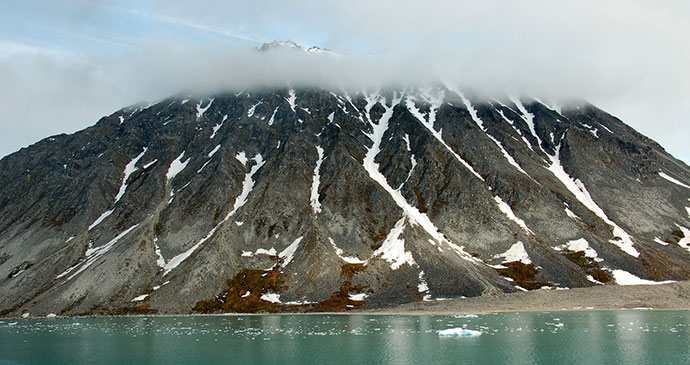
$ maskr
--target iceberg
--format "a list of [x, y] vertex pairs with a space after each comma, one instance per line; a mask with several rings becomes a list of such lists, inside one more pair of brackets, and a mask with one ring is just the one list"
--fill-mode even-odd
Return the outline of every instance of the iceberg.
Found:
[[473, 330], [470, 330], [462, 328], [452, 328], [448, 329], [439, 331], [439, 336], [446, 337], [472, 337], [479, 336], [483, 333], [482, 332]]

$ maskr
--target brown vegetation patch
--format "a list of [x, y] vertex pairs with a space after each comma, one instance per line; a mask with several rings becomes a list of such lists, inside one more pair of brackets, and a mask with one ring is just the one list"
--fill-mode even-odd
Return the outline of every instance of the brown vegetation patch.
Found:
[[271, 270], [245, 270], [239, 273], [232, 279], [228, 281], [228, 289], [213, 299], [199, 301], [191, 310], [204, 313], [225, 312], [247, 313], [266, 312], [272, 313], [287, 312], [307, 312], [344, 311], [364, 307], [365, 301], [354, 301], [349, 298], [350, 293], [360, 293], [366, 288], [362, 286], [353, 286], [351, 280], [357, 273], [366, 269], [365, 264], [354, 264], [346, 263], [341, 268], [341, 276], [343, 283], [339, 289], [329, 298], [319, 303], [305, 304], [291, 304], [273, 303], [261, 299], [262, 295], [268, 293], [277, 293], [284, 289], [284, 279], [278, 265]]
[[551, 286], [551, 283], [545, 282], [535, 281], [535, 278], [538, 273], [538, 271], [533, 264], [526, 264], [517, 261], [501, 264], [508, 267], [495, 270], [501, 275], [513, 279], [513, 284], [528, 290], [532, 290], [539, 289], [544, 286]]
[[602, 283], [606, 283], [612, 281], [612, 276], [607, 272], [601, 269], [598, 263], [591, 258], [586, 257], [584, 252], [570, 252], [570, 251], [563, 254], [566, 258], [583, 269], [586, 273], [596, 280]]

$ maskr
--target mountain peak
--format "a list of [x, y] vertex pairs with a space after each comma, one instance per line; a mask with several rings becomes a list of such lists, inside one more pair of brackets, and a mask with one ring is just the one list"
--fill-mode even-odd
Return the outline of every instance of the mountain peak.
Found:
[[337, 54], [337, 53], [325, 48], [322, 48], [317, 46], [305, 47], [298, 44], [291, 40], [284, 41], [275, 41], [263, 43], [261, 47], [257, 48], [259, 51], [266, 52], [277, 50], [292, 50], [304, 52], [311, 55], [315, 55], [324, 54], [333, 55]]

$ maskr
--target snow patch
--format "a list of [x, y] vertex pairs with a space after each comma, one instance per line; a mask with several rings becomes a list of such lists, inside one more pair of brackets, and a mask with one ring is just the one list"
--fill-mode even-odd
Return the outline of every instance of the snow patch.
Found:
[[144, 170], [148, 168], [157, 162], [159, 161], [156, 159], [153, 160], [143, 165], [142, 167]]
[[516, 105], [521, 114], [521, 118], [525, 121], [529, 128], [531, 134], [537, 139], [538, 143], [537, 147], [541, 150], [542, 143], [541, 139], [536, 132], [535, 128], [534, 119], [534, 115], [527, 110], [518, 98], [514, 98], [510, 97], [511, 101]]
[[277, 304], [281, 303], [280, 299], [280, 294], [272, 293], [268, 293], [261, 295], [260, 299], [273, 303], [277, 303]]
[[246, 164], [248, 161], [248, 160], [244, 151], [240, 152], [234, 157], [244, 166], [246, 166]]
[[114, 212], [114, 208], [110, 210], [105, 212], [100, 216], [90, 225], [88, 229], [89, 231], [91, 230], [99, 224]]
[[654, 243], [655, 242], [661, 245], [666, 246], [670, 243], [668, 243], [662, 240], [659, 237], [655, 237], [654, 239]]
[[124, 194], [126, 190], [127, 186], [127, 181], [131, 174], [138, 170], [136, 166], [137, 162], [142, 158], [147, 151], [147, 148], [144, 148], [142, 152], [128, 163], [125, 167], [123, 174], [124, 174], [120, 188], [117, 195], [116, 195], [114, 204], [118, 202]]
[[184, 150], [177, 158], [172, 161], [166, 174], [167, 181], [169, 181], [175, 177], [180, 172], [186, 167], [190, 160], [190, 158], [183, 162], [182, 160], [185, 154]]
[[260, 255], [275, 256], [277, 251], [273, 248], [268, 249], [260, 248], [256, 250], [254, 254], [256, 255]]
[[690, 251], [690, 230], [686, 228], [679, 225], [676, 226], [681, 230], [684, 235], [684, 236], [677, 244], [685, 249]]
[[580, 218], [573, 212], [568, 208], [565, 208], [565, 213], [571, 218], [576, 220]]
[[514, 262], [518, 261], [526, 265], [533, 264], [527, 253], [522, 242], [518, 241], [518, 242], [514, 244], [506, 251], [504, 253], [495, 255], [494, 258], [504, 258], [503, 264], [504, 263]]
[[573, 180], [565, 171], [561, 164], [559, 156], [560, 152], [560, 143], [555, 149], [555, 154], [549, 157], [551, 164], [548, 168], [581, 203], [596, 215], [613, 228], [614, 239], [608, 241], [620, 248], [624, 252], [634, 257], [639, 257], [639, 253], [633, 246], [632, 237], [614, 222], [608, 218], [606, 214], [596, 203], [592, 198], [585, 186], [580, 180]]
[[141, 295], [136, 297], [131, 300], [131, 302], [137, 302], [145, 300], [147, 297], [148, 299], [149, 294], [143, 294]]
[[243, 183], [243, 188], [241, 194], [236, 198], [234, 206], [232, 211], [227, 215], [225, 220], [229, 219], [230, 216], [234, 215], [239, 208], [246, 204], [249, 193], [253, 190], [254, 184], [253, 175], [266, 163], [262, 158], [261, 154], [257, 154], [253, 159], [255, 163], [250, 170], [245, 176]]
[[486, 135], [500, 150], [508, 162], [519, 171], [524, 174], [529, 176], [514, 159], [505, 149], [501, 143], [497, 139], [490, 135], [484, 125], [482, 120], [478, 116], [476, 111], [469, 100], [464, 95], [461, 91], [457, 90], [453, 90], [461, 99], [470, 114], [470, 115], [473, 120]]
[[690, 189], [690, 186], [687, 185], [672, 177], [665, 173], [660, 171], [658, 174], [661, 177], [675, 184], [685, 188]]
[[599, 262], [603, 260], [598, 257], [597, 251], [591, 248], [587, 240], [583, 238], [575, 240], [569, 241], [562, 245], [553, 248], [557, 251], [568, 250], [574, 252], [583, 252], [585, 257], [590, 258]]
[[524, 230], [529, 234], [534, 234], [527, 226], [524, 221], [516, 216], [509, 205], [502, 200], [499, 196], [495, 196], [494, 198], [500, 210], [511, 220], [520, 226]]
[[406, 105], [411, 114], [417, 118], [423, 126], [427, 128], [432, 135], [467, 169], [475, 176], [484, 182], [484, 178], [465, 160], [459, 155], [443, 140], [441, 131], [436, 131], [434, 128], [434, 124], [437, 110], [441, 105], [443, 101], [443, 96], [440, 97], [429, 100], [430, 104], [430, 110], [428, 114], [428, 118], [424, 116], [414, 104], [414, 100], [410, 97], [407, 98]]
[[336, 246], [336, 245], [333, 239], [329, 237], [329, 241], [331, 245], [334, 249], [336, 253], [336, 254], [339, 258], [347, 263], [354, 264], [365, 264], [368, 262], [363, 260], [362, 260], [357, 257], [344, 256], [344, 254], [343, 250]]
[[672, 280], [658, 282], [642, 279], [626, 271], [622, 270], [612, 270], [612, 274], [615, 280], [618, 285], [657, 285], [671, 283], [676, 282]]
[[220, 149], [221, 145], [220, 144], [218, 145], [210, 152], [209, 153], [207, 156], [210, 158]]
[[356, 301], [363, 301], [369, 296], [365, 293], [361, 293], [357, 294], [349, 294], [348, 296], [349, 300]]
[[[129, 162], [125, 167], [123, 173], [123, 178], [119, 189], [114, 201], [112, 205], [114, 206], [122, 197], [125, 193], [127, 188], [127, 181], [132, 173], [133, 173], [139, 169], [135, 166], [138, 162], [144, 155], [147, 151], [147, 148], [144, 148], [142, 152]], [[110, 210], [105, 212], [100, 216], [89, 226], [88, 230], [91, 230], [113, 213], [114, 208]]]
[[249, 108], [249, 109], [247, 113], [247, 117], [252, 117], [254, 115], [256, 107], [260, 105], [264, 101], [259, 101], [258, 103]]
[[160, 247], [157, 242], [159, 238], [155, 237], [153, 241], [154, 245], [154, 252], [156, 256], [156, 263], [159, 268], [164, 269], [165, 269], [165, 265], [166, 263], [161, 251]]
[[[379, 170], [379, 165], [375, 162], [375, 158], [378, 154], [380, 150], [380, 146], [383, 135], [388, 128], [388, 122], [392, 115], [394, 107], [399, 104], [402, 99], [402, 95], [398, 97], [394, 97], [391, 106], [387, 106], [385, 98], [378, 95], [365, 97], [367, 101], [366, 110], [366, 115], [372, 128], [372, 132], [366, 135], [374, 142], [368, 150], [363, 162], [363, 166], [368, 173], [371, 179], [378, 183], [393, 199], [396, 203], [404, 212], [406, 217], [410, 219], [411, 224], [420, 226], [434, 239], [440, 243], [445, 243], [460, 256], [469, 261], [477, 262], [479, 261], [463, 250], [463, 247], [458, 246], [446, 239], [431, 221], [426, 214], [421, 213], [417, 208], [409, 204], [399, 190], [393, 189], [387, 181], [385, 177]], [[376, 125], [370, 118], [370, 109], [379, 102], [386, 109]], [[430, 116], [430, 120], [434, 120], [435, 117]]]
[[289, 104], [293, 112], [295, 112], [296, 104], [296, 94], [294, 89], [290, 89], [289, 92], [289, 97], [285, 99]]
[[276, 113], [279, 107], [276, 107], [273, 112], [268, 122], [268, 125], [271, 126], [274, 122]]
[[383, 245], [373, 253], [373, 256], [381, 256], [381, 258], [391, 263], [391, 269], [396, 270], [404, 264], [407, 264], [411, 266], [417, 266], [412, 255], [409, 251], [405, 251], [404, 240], [400, 238], [405, 226], [405, 216], [398, 221], [394, 227], [389, 233], [382, 244]]
[[323, 161], [324, 155], [324, 150], [320, 146], [316, 146], [317, 151], [318, 155], [318, 159], [314, 171], [313, 180], [312, 182], [310, 200], [313, 212], [317, 214], [321, 212], [321, 205], [319, 201], [319, 197], [318, 190], [320, 182], [320, 168]]
[[292, 260], [297, 249], [299, 244], [301, 241], [303, 237], [298, 237], [300, 238], [295, 239], [288, 247], [278, 254], [279, 258], [281, 258], [283, 261], [281, 265], [282, 267], [286, 267]]
[[66, 279], [65, 282], [69, 281], [92, 265], [95, 261], [108, 252], [109, 252], [116, 243], [130, 232], [140, 225], [136, 224], [121, 233], [104, 245], [94, 248], [90, 244], [85, 253], [85, 259], [77, 264], [69, 268], [56, 276], [57, 279], [61, 278], [69, 274], [77, 268], [79, 269]]
[[214, 100], [215, 99], [211, 98], [206, 106], [207, 107], [202, 107], [202, 101], [199, 102], [196, 106], [197, 111], [196, 118], [199, 119], [200, 119], [203, 115], [210, 107]]

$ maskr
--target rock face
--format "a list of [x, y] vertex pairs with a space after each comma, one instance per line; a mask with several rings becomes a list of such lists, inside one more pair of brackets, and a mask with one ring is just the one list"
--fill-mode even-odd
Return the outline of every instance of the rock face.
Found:
[[614, 117], [588, 104], [561, 110], [531, 99], [482, 100], [443, 84], [427, 88], [351, 93], [314, 89], [270, 89], [202, 97], [173, 97], [153, 105], [120, 110], [79, 133], [50, 137], [0, 160], [0, 314], [8, 315], [60, 313], [65, 314], [142, 312], [339, 310], [459, 296], [476, 296], [493, 292], [633, 283], [637, 278], [654, 281], [690, 279], [690, 168]]

